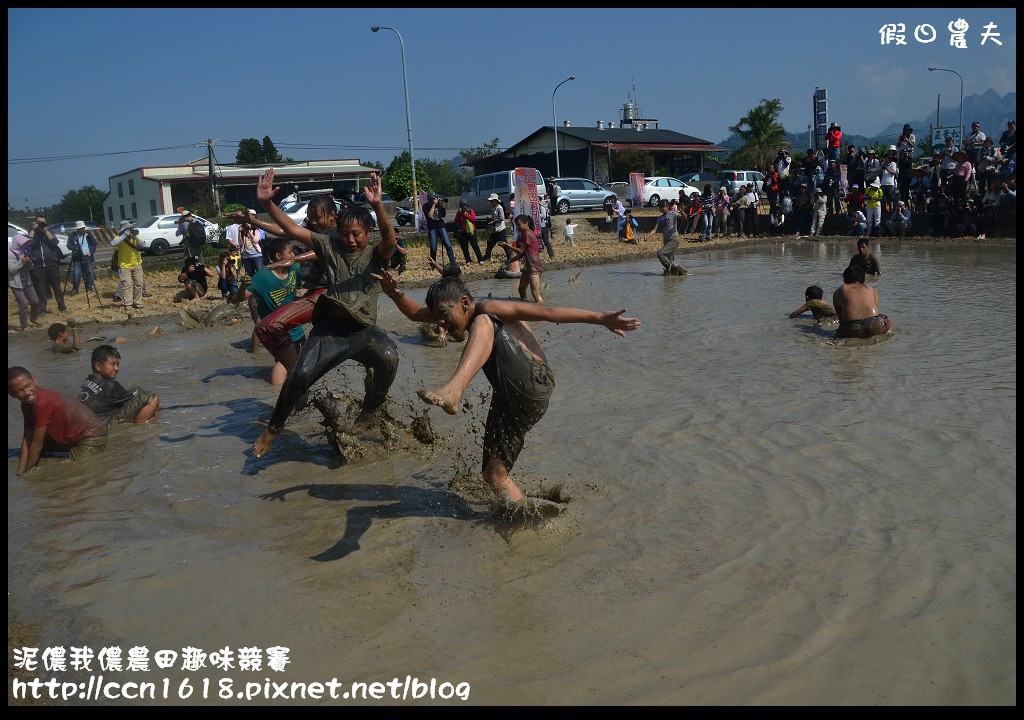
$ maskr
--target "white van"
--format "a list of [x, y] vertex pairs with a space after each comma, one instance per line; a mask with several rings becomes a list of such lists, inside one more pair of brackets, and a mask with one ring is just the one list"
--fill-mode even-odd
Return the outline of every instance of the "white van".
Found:
[[[468, 188], [460, 197], [460, 202], [465, 200], [478, 216], [490, 216], [492, 208], [487, 198], [493, 193], [497, 194], [507, 213], [509, 206], [509, 198], [515, 193], [515, 170], [508, 170], [475, 176], [472, 180]], [[541, 203], [548, 204], [547, 188], [544, 179], [539, 170], [532, 169], [536, 176], [538, 198]]]

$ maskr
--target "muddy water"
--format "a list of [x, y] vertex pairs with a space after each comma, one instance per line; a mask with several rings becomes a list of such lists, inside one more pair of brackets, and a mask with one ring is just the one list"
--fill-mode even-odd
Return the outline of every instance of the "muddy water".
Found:
[[[268, 457], [257, 461], [247, 451], [274, 406], [267, 353], [247, 354], [250, 325], [183, 331], [123, 343], [121, 382], [158, 391], [165, 408], [152, 425], [115, 429], [102, 462], [77, 466], [50, 460], [28, 478], [14, 476], [21, 424], [17, 403], [8, 399], [9, 614], [38, 646], [160, 649], [205, 651], [205, 667], [110, 671], [35, 671], [22, 677], [168, 683], [167, 700], [71, 699], [51, 704], [250, 704], [261, 699], [265, 682], [340, 682], [339, 700], [264, 698], [263, 704], [1015, 704], [1016, 295], [1014, 249], [907, 245], [876, 247], [886, 273], [875, 282], [896, 334], [880, 344], [837, 343], [809, 318], [787, 319], [811, 283], [833, 291], [852, 249], [848, 243], [801, 243], [682, 256], [690, 276], [664, 279], [656, 260], [547, 273], [545, 299], [550, 303], [631, 310], [645, 325], [623, 339], [595, 326], [537, 326], [558, 384], [549, 412], [528, 437], [514, 476], [535, 493], [558, 488], [572, 498], [567, 513], [545, 524], [508, 524], [495, 517], [476, 476], [489, 389], [481, 374], [469, 387], [466, 410], [453, 418], [423, 405], [414, 392], [441, 384], [453, 371], [461, 347], [427, 348], [415, 327], [382, 298], [381, 315], [403, 358], [384, 424], [336, 454], [314, 409], [296, 414]], [[29, 366], [45, 386], [72, 391], [87, 372], [87, 357], [52, 356], [37, 346], [10, 347], [9, 363]], [[341, 699], [352, 683], [407, 678], [437, 687], [433, 698]], [[230, 649], [288, 647], [284, 670], [215, 666]], [[362, 373], [345, 365], [324, 383], [343, 396], [361, 392]], [[515, 282], [488, 280], [473, 286], [479, 296], [515, 294]], [[436, 442], [424, 445], [410, 429], [415, 419], [428, 423]], [[99, 333], [145, 335], [141, 325]]]

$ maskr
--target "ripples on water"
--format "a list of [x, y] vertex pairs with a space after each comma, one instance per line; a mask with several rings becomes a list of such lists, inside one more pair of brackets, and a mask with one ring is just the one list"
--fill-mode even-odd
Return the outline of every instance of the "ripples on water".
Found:
[[[158, 391], [166, 408], [155, 425], [118, 431], [101, 468], [54, 467], [27, 482], [9, 475], [9, 588], [29, 619], [41, 620], [37, 607], [53, 607], [72, 618], [50, 632], [124, 644], [282, 644], [294, 647], [293, 681], [333, 675], [369, 680], [416, 672], [472, 682], [477, 703], [809, 704], [1007, 704], [1015, 701], [1016, 284], [1014, 248], [899, 245], [873, 248], [885, 271], [874, 283], [896, 333], [878, 344], [839, 342], [809, 318], [788, 319], [809, 284], [836, 289], [854, 243], [798, 243], [679, 256], [690, 276], [664, 279], [654, 257], [640, 262], [545, 273], [547, 302], [601, 309], [628, 307], [644, 327], [622, 339], [597, 326], [538, 325], [558, 385], [549, 412], [528, 437], [514, 475], [529, 489], [563, 483], [573, 496], [569, 513], [543, 530], [504, 531], [446, 489], [459, 463], [476, 470], [487, 386], [482, 374], [468, 388], [474, 408], [453, 418], [432, 410], [433, 428], [453, 441], [424, 458], [372, 449], [362, 461], [340, 462], [317, 433], [316, 417], [299, 414], [263, 462], [246, 454], [277, 398], [263, 371], [267, 355], [252, 357], [237, 348], [248, 327], [215, 334], [179, 333], [125, 346], [121, 381]], [[417, 329], [382, 298], [381, 320], [398, 342], [402, 361], [391, 401], [401, 416], [422, 413], [415, 389], [445, 382], [462, 346], [431, 350], [417, 341]], [[87, 360], [27, 352], [8, 361], [29, 366], [47, 386], [70, 390], [86, 372]], [[332, 387], [360, 393], [361, 374], [345, 367], [330, 376]], [[515, 294], [515, 282], [483, 281], [477, 296]], [[17, 448], [20, 411], [9, 401], [9, 447]]]

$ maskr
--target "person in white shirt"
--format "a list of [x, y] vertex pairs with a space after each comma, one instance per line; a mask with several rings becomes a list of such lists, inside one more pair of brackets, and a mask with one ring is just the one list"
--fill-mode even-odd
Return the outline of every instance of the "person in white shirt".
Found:
[[897, 200], [896, 185], [896, 178], [898, 174], [897, 155], [896, 145], [890, 145], [887, 153], [881, 165], [880, 181], [883, 193], [882, 198], [882, 213], [885, 218], [895, 209], [895, 204]]

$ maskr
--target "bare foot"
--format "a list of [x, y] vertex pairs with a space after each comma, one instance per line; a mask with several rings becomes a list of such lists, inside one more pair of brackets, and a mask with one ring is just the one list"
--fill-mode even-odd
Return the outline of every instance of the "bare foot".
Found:
[[558, 516], [567, 509], [567, 504], [559, 503], [543, 498], [527, 496], [518, 501], [506, 500], [504, 506], [505, 514], [512, 518], [520, 512], [524, 517], [535, 518], [548, 518]]
[[268, 453], [276, 437], [276, 433], [271, 432], [269, 429], [262, 433], [258, 440], [254, 443], [252, 448], [254, 456], [260, 459]]
[[422, 389], [417, 391], [418, 396], [425, 402], [442, 408], [447, 414], [454, 415], [458, 413], [458, 404], [459, 398], [454, 398]]

